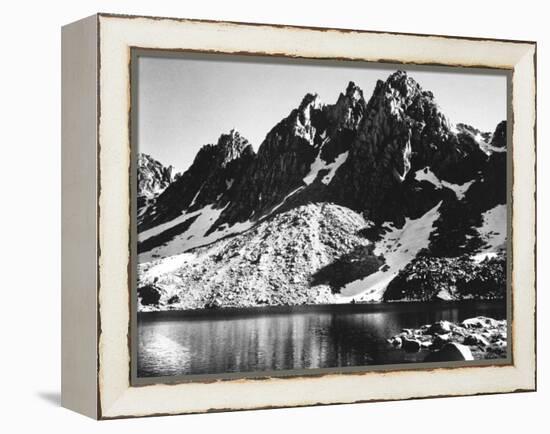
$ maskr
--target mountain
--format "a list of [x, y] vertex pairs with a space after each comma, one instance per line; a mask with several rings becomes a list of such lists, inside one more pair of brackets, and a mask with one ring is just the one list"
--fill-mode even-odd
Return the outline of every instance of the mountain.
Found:
[[158, 161], [147, 154], [142, 153], [138, 155], [137, 182], [137, 201], [138, 215], [142, 215], [146, 206], [150, 203], [174, 181], [175, 177], [174, 171], [172, 166], [165, 167]]
[[[378, 82], [368, 102], [357, 85], [351, 81], [334, 104], [324, 104], [316, 94], [307, 94], [297, 107], [269, 131], [256, 152], [248, 141], [234, 130], [220, 136], [218, 143], [201, 147], [189, 169], [156, 197], [138, 223], [141, 300], [143, 309], [188, 308], [267, 304], [292, 304], [413, 299], [452, 299], [501, 296], [498, 290], [472, 291], [469, 283], [431, 290], [407, 288], [410, 276], [419, 270], [441, 276], [433, 282], [443, 282], [447, 270], [470, 264], [475, 272], [501, 286], [506, 236], [506, 120], [498, 124], [492, 134], [464, 124], [453, 125], [439, 109], [433, 95], [404, 72], [399, 71]], [[453, 280], [463, 282], [451, 273]]]

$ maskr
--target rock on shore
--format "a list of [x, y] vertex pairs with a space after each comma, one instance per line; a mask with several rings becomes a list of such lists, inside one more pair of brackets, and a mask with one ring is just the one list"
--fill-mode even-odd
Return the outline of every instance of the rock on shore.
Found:
[[388, 343], [394, 347], [403, 349], [408, 352], [417, 352], [424, 348], [430, 351], [424, 361], [460, 361], [505, 358], [507, 353], [507, 321], [480, 316], [467, 319], [458, 324], [447, 321], [441, 321], [431, 324], [427, 324], [417, 329], [405, 329], [400, 333], [388, 339]]

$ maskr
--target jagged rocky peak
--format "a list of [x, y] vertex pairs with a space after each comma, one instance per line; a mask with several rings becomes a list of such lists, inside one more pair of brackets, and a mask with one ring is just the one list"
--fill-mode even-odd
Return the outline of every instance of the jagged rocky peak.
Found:
[[224, 168], [233, 161], [245, 156], [251, 156], [255, 153], [252, 146], [237, 130], [233, 129], [227, 133], [220, 135], [216, 144], [209, 144], [202, 146], [198, 152], [192, 164], [186, 172], [190, 173], [194, 172], [201, 177], [207, 177], [208, 174], [220, 168]]
[[323, 106], [319, 96], [315, 93], [309, 93], [305, 95], [297, 109], [293, 110], [288, 119], [289, 119], [294, 128], [294, 134], [299, 137], [303, 138], [313, 146], [317, 129], [314, 125], [314, 120], [315, 114], [321, 110]]
[[493, 135], [491, 132], [484, 132], [475, 127], [468, 124], [462, 123], [458, 123], [452, 129], [454, 133], [458, 135], [463, 134], [471, 136], [478, 141], [482, 140], [488, 142], [490, 142]]
[[363, 90], [352, 81], [350, 81], [347, 86], [345, 96], [350, 100], [356, 102], [358, 102], [363, 99]]
[[298, 108], [299, 112], [302, 112], [313, 109], [320, 109], [324, 106], [318, 94], [316, 93], [307, 93], [303, 98]]
[[311, 124], [311, 119], [314, 111], [318, 111], [322, 109], [324, 105], [321, 100], [317, 93], [307, 93], [303, 98], [298, 108], [291, 113], [290, 117], [299, 123], [305, 126]]
[[188, 172], [196, 174], [200, 181], [197, 185], [193, 199], [188, 206], [203, 206], [217, 202], [225, 196], [230, 187], [236, 179], [241, 177], [255, 155], [252, 145], [237, 130], [233, 129], [226, 134], [222, 134], [215, 145], [206, 145], [201, 150], [210, 158], [206, 158], [199, 161], [195, 160]]
[[432, 93], [424, 89], [404, 71], [396, 71], [384, 81], [378, 81], [366, 107], [346, 163], [335, 176], [331, 186], [338, 190], [344, 204], [364, 213], [370, 219], [376, 222], [392, 221], [402, 225], [407, 215], [422, 215], [437, 204], [433, 202], [434, 194], [422, 198], [411, 187], [418, 171], [429, 167], [438, 178], [453, 183], [462, 184], [472, 179], [482, 167], [486, 157], [475, 140], [464, 141], [451, 131], [451, 124], [439, 108]]
[[327, 108], [328, 116], [331, 126], [333, 130], [344, 128], [355, 130], [359, 124], [365, 112], [366, 104], [364, 98], [362, 89], [352, 81], [350, 81], [344, 93], [340, 93], [338, 100], [334, 105]]
[[480, 130], [468, 124], [462, 123], [457, 123], [455, 127], [457, 133], [467, 133], [471, 134], [475, 136], [478, 134], [482, 134]]
[[406, 71], [398, 70], [390, 75], [386, 81], [385, 84], [387, 88], [390, 88], [398, 91], [403, 97], [412, 96], [422, 92], [422, 88], [420, 86], [412, 77], [408, 75]]
[[506, 148], [506, 144], [507, 122], [504, 120], [499, 123], [496, 128], [492, 136], [490, 144], [495, 147], [500, 148]]
[[230, 162], [240, 157], [245, 153], [254, 153], [252, 145], [235, 129], [231, 129], [229, 133], [220, 135], [217, 143], [214, 147], [214, 151], [216, 155], [216, 162], [218, 166], [225, 167]]
[[373, 108], [373, 105], [382, 105], [386, 112], [395, 117], [402, 118], [409, 118], [414, 121], [423, 122], [428, 128], [437, 130], [438, 133], [449, 134], [451, 127], [450, 123], [446, 117], [440, 110], [431, 91], [423, 90], [419, 83], [410, 76], [404, 71], [397, 71], [391, 74], [385, 82], [378, 81], [373, 96], [369, 102], [369, 108]]
[[151, 199], [160, 193], [174, 180], [175, 174], [172, 166], [165, 166], [153, 158], [149, 155], [141, 152], [138, 157], [138, 196], [147, 199]]
[[[363, 168], [373, 169], [372, 165], [376, 166], [376, 171], [382, 170], [385, 175], [391, 174], [396, 181], [400, 182], [404, 180], [411, 168], [412, 142], [414, 138], [415, 127], [419, 131], [430, 124], [437, 124], [438, 129], [447, 121], [439, 111], [430, 92], [424, 92], [418, 83], [403, 71], [397, 71], [389, 76], [385, 82], [379, 80], [376, 85], [373, 94], [365, 108], [366, 114], [363, 119], [358, 138], [355, 142], [354, 153], [360, 160], [364, 160]], [[431, 117], [438, 118], [439, 122], [431, 121]]]

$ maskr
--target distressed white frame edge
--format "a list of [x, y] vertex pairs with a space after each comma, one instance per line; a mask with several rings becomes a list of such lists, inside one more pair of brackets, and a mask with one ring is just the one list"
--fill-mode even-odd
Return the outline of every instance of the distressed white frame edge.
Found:
[[[535, 44], [425, 36], [280, 27], [137, 17], [99, 15], [100, 87], [99, 160], [100, 164], [99, 219], [99, 309], [101, 329], [99, 340], [99, 379], [100, 418], [105, 418], [276, 407], [490, 393], [535, 389], [535, 226], [535, 62]], [[514, 153], [514, 179], [522, 181], [513, 183], [513, 285], [515, 289], [513, 303], [513, 366], [501, 366], [329, 375], [288, 379], [274, 378], [266, 380], [228, 380], [209, 383], [194, 383], [130, 387], [128, 338], [129, 306], [128, 276], [129, 198], [128, 171], [130, 161], [128, 128], [130, 47], [280, 54], [317, 58], [350, 58], [374, 61], [389, 60], [403, 62], [495, 67], [513, 69]]]
[[61, 347], [61, 404], [65, 407], [94, 418], [98, 418], [97, 349], [97, 242], [97, 116], [98, 112], [97, 57], [97, 16], [94, 15], [63, 27], [62, 32], [62, 112], [61, 136], [62, 148], [62, 236], [61, 249], [62, 271], [61, 282], [62, 290]]

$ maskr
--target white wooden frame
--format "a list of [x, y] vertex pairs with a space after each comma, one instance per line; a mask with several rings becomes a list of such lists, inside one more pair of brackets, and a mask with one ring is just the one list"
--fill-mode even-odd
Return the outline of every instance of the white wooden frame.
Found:
[[[417, 398], [536, 390], [535, 303], [535, 246], [536, 238], [535, 205], [536, 43], [527, 42], [263, 25], [98, 14], [64, 27], [62, 42], [63, 61], [62, 138], [63, 143], [62, 338], [62, 402], [64, 406], [97, 419], [153, 415]], [[243, 53], [324, 59], [344, 59], [507, 69], [513, 71], [513, 180], [513, 206], [512, 215], [513, 361], [512, 365], [369, 372], [288, 378], [244, 379], [131, 387], [129, 336], [130, 307], [129, 290], [129, 183], [130, 149], [129, 136], [130, 72], [130, 47], [228, 53]]]

